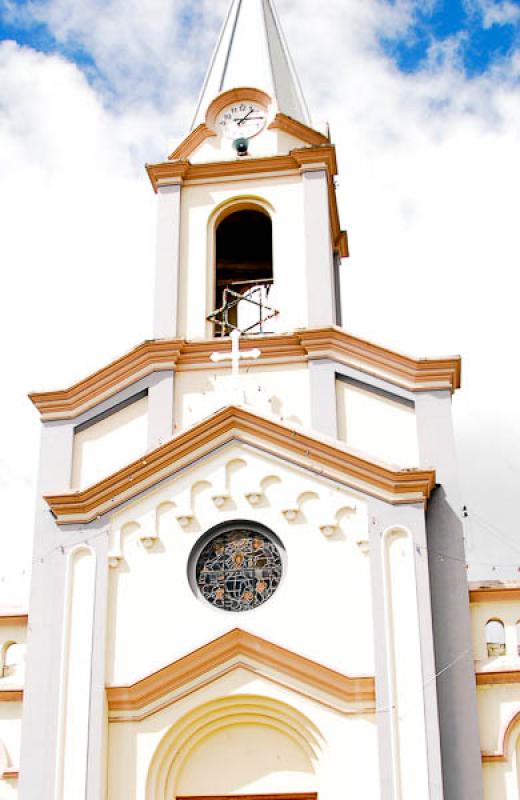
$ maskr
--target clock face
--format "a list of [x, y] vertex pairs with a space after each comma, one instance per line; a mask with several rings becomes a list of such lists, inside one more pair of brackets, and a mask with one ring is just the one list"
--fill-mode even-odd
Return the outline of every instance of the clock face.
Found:
[[216, 123], [217, 130], [225, 137], [234, 140], [240, 138], [244, 138], [248, 139], [260, 133], [266, 124], [267, 112], [260, 104], [254, 102], [244, 101], [239, 101], [221, 111], [217, 118]]

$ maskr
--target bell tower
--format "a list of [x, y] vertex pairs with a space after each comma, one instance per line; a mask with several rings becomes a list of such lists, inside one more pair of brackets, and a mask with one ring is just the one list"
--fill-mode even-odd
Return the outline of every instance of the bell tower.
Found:
[[340, 259], [348, 255], [346, 233], [340, 229], [334, 183], [337, 170], [335, 149], [327, 133], [312, 128], [307, 107], [271, 0], [236, 0], [232, 5], [219, 38], [197, 106], [192, 130], [164, 162], [146, 167], [158, 199], [158, 237], [155, 300], [155, 337], [198, 339], [225, 335], [237, 326], [243, 333], [272, 333], [340, 324], [339, 273]]
[[197, 106], [191, 130], [164, 161], [146, 167], [158, 204], [154, 337], [69, 388], [30, 395], [42, 421], [42, 430], [20, 762], [20, 800], [222, 800], [317, 800], [366, 797], [372, 800], [482, 800], [481, 764], [467, 582], [451, 412], [452, 395], [460, 386], [460, 358], [416, 359], [360, 339], [341, 328], [339, 266], [348, 253], [347, 236], [340, 226], [335, 192], [336, 152], [327, 132], [313, 125], [271, 0], [232, 0]]

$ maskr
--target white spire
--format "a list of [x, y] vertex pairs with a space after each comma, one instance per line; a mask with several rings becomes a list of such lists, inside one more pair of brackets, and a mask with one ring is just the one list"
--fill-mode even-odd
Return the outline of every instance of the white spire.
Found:
[[193, 123], [193, 128], [204, 121], [206, 111], [211, 102], [225, 90], [242, 87], [251, 87], [263, 90], [275, 100], [277, 110], [305, 124], [310, 125], [310, 117], [279, 20], [272, 0], [232, 0], [205, 79]]

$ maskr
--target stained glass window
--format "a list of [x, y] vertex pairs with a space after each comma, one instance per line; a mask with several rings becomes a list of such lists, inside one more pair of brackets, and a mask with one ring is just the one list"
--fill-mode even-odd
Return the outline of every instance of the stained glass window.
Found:
[[282, 559], [276, 544], [267, 536], [261, 532], [243, 527], [237, 527], [218, 533], [206, 543], [197, 559], [195, 571], [197, 586], [202, 596], [211, 604], [224, 610], [237, 612], [246, 611], [259, 606], [272, 596], [280, 582], [282, 574]]

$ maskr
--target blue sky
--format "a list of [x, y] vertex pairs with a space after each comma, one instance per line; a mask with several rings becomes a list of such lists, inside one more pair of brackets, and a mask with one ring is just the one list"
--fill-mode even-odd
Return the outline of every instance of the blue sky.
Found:
[[[432, 44], [454, 42], [458, 65], [469, 77], [484, 73], [493, 63], [510, 55], [514, 49], [520, 48], [520, 2], [516, 0], [507, 4], [498, 1], [485, 4], [460, 0], [437, 0], [431, 4], [423, 2], [416, 5], [413, 24], [405, 37], [381, 39], [382, 46], [402, 71], [413, 72], [423, 68], [427, 62]], [[515, 5], [519, 12], [515, 20]], [[486, 19], [486, 8], [491, 19]]]
[[[411, 10], [410, 25], [395, 35], [381, 34], [376, 44], [394, 63], [401, 72], [410, 73], [442, 66], [448, 58], [469, 78], [482, 74], [520, 48], [520, 0], [421, 0], [417, 2], [402, 0], [381, 0], [394, 9], [401, 2]], [[51, 9], [54, 0], [0, 0], [0, 40], [10, 39], [46, 53], [59, 53], [79, 66], [91, 81], [104, 83], [106, 89], [117, 96], [120, 87], [112, 84], [111, 76], [89, 48], [88, 32], [71, 26], [65, 33], [53, 30]], [[176, 48], [190, 41], [190, 32], [199, 20], [203, 2], [172, 1], [172, 13], [177, 15], [181, 36], [175, 43]], [[157, 76], [152, 69], [148, 77], [142, 76], [152, 93]], [[102, 9], [110, 7], [110, 0], [100, 4], [92, 3], [92, 12], [102, 15]]]

